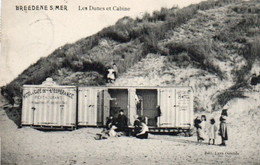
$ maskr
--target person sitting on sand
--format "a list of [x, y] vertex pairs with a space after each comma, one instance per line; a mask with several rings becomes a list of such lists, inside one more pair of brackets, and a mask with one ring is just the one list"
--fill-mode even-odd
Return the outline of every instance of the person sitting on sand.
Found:
[[133, 129], [134, 133], [133, 131], [135, 137], [138, 132], [139, 134], [142, 128], [142, 125], [140, 120], [138, 119], [140, 119], [138, 115], [135, 115], [134, 127], [134, 131]]
[[208, 129], [208, 134], [209, 140], [208, 144], [210, 145], [210, 141], [212, 140], [213, 144], [212, 142], [213, 146], [215, 143], [217, 128], [216, 124], [215, 126], [215, 121], [213, 117], [210, 121], [210, 125]]
[[[138, 133], [136, 134], [136, 138], [143, 139], [148, 139], [148, 133], [149, 129], [148, 126], [143, 122], [145, 121], [141, 121], [141, 129], [140, 133]], [[141, 120], [141, 117], [139, 117], [139, 120]]]
[[119, 132], [125, 132], [125, 130], [128, 126], [127, 125], [127, 118], [124, 114], [124, 111], [121, 109], [117, 118], [117, 121], [116, 125], [118, 129], [116, 130]]
[[116, 124], [116, 122], [113, 116], [111, 114], [107, 120], [106, 125], [106, 129], [109, 130], [112, 126]]
[[226, 145], [225, 141], [228, 140], [227, 124], [226, 123], [228, 115], [227, 113], [227, 109], [223, 109], [221, 113], [220, 119], [219, 119], [220, 121], [219, 134], [221, 136], [222, 144], [221, 142], [220, 146], [226, 146]]

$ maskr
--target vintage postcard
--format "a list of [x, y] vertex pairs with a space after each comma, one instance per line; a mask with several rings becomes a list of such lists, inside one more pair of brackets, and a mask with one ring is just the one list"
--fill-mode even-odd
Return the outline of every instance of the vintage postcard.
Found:
[[2, 0], [1, 22], [0, 109], [0, 154], [1, 164], [33, 165], [38, 164], [71, 164], [106, 164], [186, 164], [190, 165], [219, 164], [235, 165], [240, 164], [260, 164], [260, 12], [260, 2], [256, 0], [143, 0]]

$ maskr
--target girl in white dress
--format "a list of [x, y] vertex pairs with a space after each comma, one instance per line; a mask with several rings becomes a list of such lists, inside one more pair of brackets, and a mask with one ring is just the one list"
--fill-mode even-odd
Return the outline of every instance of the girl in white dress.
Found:
[[115, 75], [114, 74], [115, 70], [111, 68], [109, 68], [108, 71], [107, 78], [109, 83], [112, 83], [112, 81], [115, 81]]
[[212, 118], [210, 121], [210, 125], [208, 129], [208, 134], [209, 140], [208, 144], [210, 145], [211, 140], [214, 142], [212, 143], [214, 146], [216, 137], [217, 130], [217, 126], [215, 124], [215, 120]]
[[207, 133], [206, 126], [206, 116], [204, 115], [201, 116], [201, 120], [200, 127], [201, 127], [200, 131], [199, 135], [200, 133], [201, 140], [205, 140], [206, 138], [206, 131]]

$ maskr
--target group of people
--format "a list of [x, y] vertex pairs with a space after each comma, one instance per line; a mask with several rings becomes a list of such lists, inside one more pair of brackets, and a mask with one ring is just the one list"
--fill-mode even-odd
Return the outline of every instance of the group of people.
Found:
[[115, 131], [119, 132], [123, 132], [126, 131], [127, 127], [128, 129], [128, 122], [127, 124], [128, 120], [127, 118], [124, 114], [124, 111], [122, 110], [121, 109], [117, 118], [114, 118], [113, 115], [110, 115], [108, 119], [107, 118], [106, 126], [106, 130], [110, 131], [109, 130], [114, 126], [115, 129], [116, 127]]
[[223, 109], [221, 113], [221, 115], [219, 119], [220, 122], [219, 129], [217, 127], [215, 123], [215, 119], [213, 117], [210, 121], [210, 123], [208, 127], [206, 122], [207, 120], [205, 115], [202, 115], [200, 118], [198, 115], [194, 121], [194, 127], [196, 128], [197, 136], [197, 141], [200, 142], [204, 140], [206, 140], [207, 136], [205, 135], [208, 135], [208, 144], [210, 145], [212, 140], [212, 144], [215, 145], [215, 141], [217, 133], [218, 130], [218, 135], [221, 136], [221, 142], [220, 146], [224, 146], [227, 144], [224, 142], [228, 140], [227, 124], [226, 123], [228, 115], [227, 113], [227, 109]]
[[[113, 137], [118, 137], [124, 134], [129, 133], [136, 137], [136, 138], [143, 139], [147, 139], [148, 135], [149, 129], [146, 123], [145, 117], [143, 117], [136, 115], [135, 118], [134, 125], [133, 129], [129, 129], [128, 126], [128, 120], [126, 116], [124, 115], [124, 111], [122, 110], [121, 109], [117, 118], [114, 118], [111, 114], [108, 119], [107, 118], [106, 127], [104, 131], [104, 139], [108, 137], [106, 136]], [[220, 146], [225, 146], [228, 139], [227, 124], [226, 125], [228, 115], [227, 113], [227, 109], [223, 109], [221, 113], [221, 115], [219, 119], [220, 122], [219, 129], [216, 125], [215, 119], [213, 117], [210, 121], [209, 125], [207, 124], [207, 120], [205, 115], [199, 116], [198, 115], [194, 121], [194, 126], [196, 129], [197, 137], [197, 141], [200, 142], [206, 140], [208, 137], [208, 142], [209, 146], [211, 143], [211, 141], [214, 146], [217, 135], [217, 131], [219, 136], [221, 136], [221, 138], [222, 142], [221, 142]]]
[[[260, 71], [258, 76], [254, 73], [252, 76], [250, 84], [253, 86], [253, 90], [255, 91], [258, 89], [256, 89], [258, 85], [260, 89]], [[259, 88], [258, 90], [260, 90]]]
[[107, 73], [106, 77], [107, 79], [107, 83], [111, 83], [116, 80], [116, 79], [118, 75], [118, 69], [115, 63], [114, 62], [111, 68], [111, 66], [107, 68]]
[[124, 115], [124, 111], [122, 110], [120, 110], [117, 118], [114, 118], [111, 114], [107, 120], [106, 125], [106, 130], [104, 131], [105, 135], [112, 137], [118, 137], [124, 134], [129, 133], [133, 135], [137, 138], [143, 139], [147, 139], [148, 137], [148, 133], [149, 129], [145, 122], [145, 118], [144, 117], [140, 117], [137, 115], [135, 116], [134, 127], [133, 132], [128, 132], [132, 129], [128, 129], [128, 120], [126, 116]]

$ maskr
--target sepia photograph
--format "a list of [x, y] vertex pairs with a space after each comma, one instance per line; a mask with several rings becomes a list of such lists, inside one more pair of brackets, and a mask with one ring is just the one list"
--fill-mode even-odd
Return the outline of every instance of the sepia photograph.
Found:
[[260, 163], [260, 0], [254, 0], [93, 0], [1, 0], [0, 4], [1, 8], [0, 101], [0, 165], [144, 165], [176, 165], [180, 164], [195, 165], [256, 165]]

